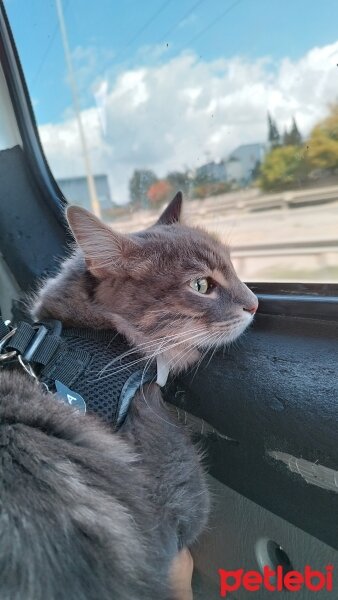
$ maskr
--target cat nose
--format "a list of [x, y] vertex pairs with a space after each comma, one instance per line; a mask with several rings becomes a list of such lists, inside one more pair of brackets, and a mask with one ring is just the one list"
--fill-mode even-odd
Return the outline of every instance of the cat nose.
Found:
[[250, 307], [243, 307], [243, 310], [250, 313], [250, 314], [254, 315], [256, 312], [258, 308], [258, 300], [256, 300], [255, 305], [253, 305]]

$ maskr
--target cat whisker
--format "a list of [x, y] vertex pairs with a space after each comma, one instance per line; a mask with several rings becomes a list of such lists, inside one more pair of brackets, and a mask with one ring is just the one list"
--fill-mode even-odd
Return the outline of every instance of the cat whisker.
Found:
[[[163, 340], [167, 340], [175, 338], [186, 335], [186, 334], [193, 333], [199, 329], [195, 327], [184, 332], [179, 332], [172, 335], [168, 335], [153, 339], [138, 345], [136, 348], [127, 351], [113, 361], [117, 361], [133, 353], [136, 353], [148, 347], [153, 345], [158, 342], [162, 342]], [[175, 322], [171, 323], [174, 327]]]
[[[183, 332], [177, 332], [172, 335], [168, 335], [150, 340], [141, 344], [136, 349], [131, 349], [114, 359], [103, 368], [98, 375], [99, 378], [115, 375], [146, 360], [150, 360], [150, 362], [158, 356], [167, 352], [180, 345], [184, 346], [182, 350], [174, 358], [174, 362], [170, 365], [172, 369], [192, 350], [191, 346], [185, 347], [187, 343], [196, 340], [196, 347], [206, 348], [205, 352], [202, 354], [203, 358], [210, 348], [209, 346], [215, 346], [214, 352], [221, 343], [225, 344], [227, 343], [226, 334], [233, 331], [242, 320], [238, 317], [229, 322], [222, 322], [217, 325], [217, 330], [212, 332], [208, 335], [200, 331], [198, 326]], [[142, 356], [126, 365], [118, 365], [114, 368], [115, 363], [121, 363], [122, 360], [133, 354], [138, 354], [143, 353], [147, 356]], [[182, 321], [179, 317], [175, 323]], [[201, 336], [206, 336], [202, 339], [198, 340]], [[200, 358], [198, 365], [203, 361]], [[107, 373], [104, 377], [103, 373]], [[173, 326], [176, 326], [174, 321]]]
[[[97, 379], [106, 379], [118, 374], [135, 366], [140, 363], [145, 363], [143, 362], [147, 359], [145, 357], [141, 357], [125, 365], [110, 369], [109, 372], [107, 367], [104, 367], [97, 375]], [[92, 380], [95, 381], [96, 379]], [[102, 374], [105, 373], [104, 375]]]
[[[191, 350], [190, 346], [189, 348], [185, 348], [174, 358], [176, 358], [175, 362], [170, 365], [173, 369], [179, 362], [183, 360], [183, 358], [189, 354]], [[208, 344], [216, 334], [217, 333], [209, 333], [202, 342], [205, 343], [208, 341]], [[207, 353], [208, 349], [208, 347], [206, 351]], [[200, 358], [199, 361], [201, 360]]]
[[144, 351], [153, 346], [159, 343], [159, 348], [161, 348], [164, 343], [172, 340], [176, 341], [181, 337], [183, 338], [190, 333], [194, 333], [198, 332], [198, 328], [194, 328], [183, 332], [179, 332], [174, 334], [170, 336], [166, 336], [140, 344], [137, 348], [129, 350], [114, 359], [103, 368], [106, 369], [111, 365], [122, 360], [124, 358], [136, 353], [140, 354], [140, 351]]
[[[131, 349], [125, 352], [111, 361], [104, 367], [100, 373], [101, 374], [111, 366], [115, 363], [119, 362], [125, 358], [133, 354], [139, 354], [141, 350], [142, 352], [154, 346], [158, 342], [163, 343], [161, 342], [167, 341], [172, 339], [176, 339], [181, 336], [185, 336], [189, 333], [193, 333], [197, 331], [197, 328], [195, 328], [185, 332], [177, 333], [171, 336], [167, 336], [155, 339], [156, 340], [149, 341], [139, 345], [137, 348]], [[144, 357], [143, 357], [135, 362], [139, 362], [139, 360], [144, 360]]]
[[207, 364], [206, 367], [208, 367], [215, 353], [219, 346], [218, 345], [222, 338], [222, 335], [219, 335], [215, 342], [215, 345]]
[[[210, 337], [205, 340], [208, 344], [208, 345], [204, 352], [202, 352], [201, 356], [197, 364], [193, 365], [191, 371], [189, 372], [194, 372], [192, 377], [192, 381], [193, 381], [197, 373], [199, 368], [208, 352], [209, 352], [210, 348], [209, 346], [210, 344], [215, 345], [214, 352], [218, 347], [218, 345], [221, 339], [221, 335], [217, 337], [217, 332], [214, 332]], [[216, 341], [214, 343], [214, 337], [216, 337]]]
[[[161, 345], [160, 348], [156, 348], [154, 352], [148, 357], [141, 357], [138, 359], [120, 367], [116, 369], [112, 369], [107, 375], [103, 376], [101, 375], [108, 367], [104, 367], [100, 372], [98, 376], [101, 379], [107, 378], [117, 374], [135, 365], [148, 359], [150, 361], [157, 357], [157, 356], [166, 352], [179, 345], [184, 344], [203, 335], [200, 331], [199, 333], [195, 333], [194, 335], [176, 342], [176, 343], [165, 346]], [[122, 360], [120, 356], [118, 360]], [[111, 362], [115, 362], [116, 358], [115, 360]], [[164, 343], [166, 340], [164, 340], [163, 345]]]

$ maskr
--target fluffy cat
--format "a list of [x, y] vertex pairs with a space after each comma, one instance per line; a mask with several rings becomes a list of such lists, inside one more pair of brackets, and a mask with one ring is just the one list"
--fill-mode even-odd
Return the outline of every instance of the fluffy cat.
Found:
[[[179, 546], [191, 546], [206, 523], [209, 504], [208, 494], [198, 453], [191, 444], [187, 431], [179, 425], [172, 411], [164, 405], [158, 384], [147, 384], [135, 395], [125, 423], [113, 436], [108, 427], [89, 416], [79, 416], [47, 395], [22, 374], [0, 373], [0, 600], [107, 600], [130, 600], [175, 599], [168, 580], [168, 568]], [[182, 197], [178, 194], [153, 227], [135, 234], [123, 235], [113, 231], [84, 209], [70, 207], [66, 214], [77, 244], [75, 252], [61, 267], [59, 275], [45, 283], [38, 294], [32, 310], [35, 319], [58, 318], [67, 327], [88, 327], [118, 331], [145, 357], [157, 360], [159, 385], [164, 383], [169, 372], [178, 372], [198, 360], [202, 352], [235, 339], [249, 325], [257, 308], [257, 298], [238, 278], [231, 263], [228, 248], [202, 230], [182, 225], [180, 221]]]

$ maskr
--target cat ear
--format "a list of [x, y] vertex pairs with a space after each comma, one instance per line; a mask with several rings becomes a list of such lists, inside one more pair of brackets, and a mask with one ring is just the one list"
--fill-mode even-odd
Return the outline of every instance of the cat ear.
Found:
[[155, 225], [161, 225], [165, 224], [167, 225], [176, 223], [180, 221], [183, 199], [182, 192], [179, 191], [172, 200], [161, 215]]
[[74, 236], [85, 257], [87, 268], [97, 277], [103, 277], [117, 266], [121, 266], [128, 255], [134, 254], [140, 250], [138, 242], [122, 234], [116, 232], [102, 222], [91, 213], [83, 208], [75, 206], [69, 206], [66, 211], [67, 221]]

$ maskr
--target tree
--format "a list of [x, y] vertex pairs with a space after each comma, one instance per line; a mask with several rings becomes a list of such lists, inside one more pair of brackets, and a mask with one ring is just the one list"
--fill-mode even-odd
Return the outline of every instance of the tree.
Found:
[[276, 148], [274, 147], [280, 146], [281, 141], [280, 136], [277, 125], [275, 121], [272, 117], [268, 111], [268, 140], [271, 147], [272, 148]]
[[260, 168], [260, 178], [259, 180], [260, 186], [264, 191], [268, 191], [284, 189], [291, 187], [296, 184], [303, 183], [307, 178], [309, 171], [306, 152], [295, 146], [286, 146], [272, 149], [266, 156]]
[[172, 199], [175, 194], [174, 190], [170, 183], [166, 180], [159, 180], [152, 184], [148, 190], [147, 195], [151, 204], [155, 206], [162, 204]]
[[302, 143], [302, 137], [298, 128], [295, 118], [293, 116], [292, 125], [290, 131], [288, 135], [288, 144], [291, 145], [296, 146], [300, 146]]
[[251, 177], [251, 181], [256, 181], [259, 176], [260, 176], [261, 170], [261, 161], [257, 160], [253, 169], [252, 168]]
[[326, 118], [315, 126], [311, 133], [307, 144], [309, 161], [312, 168], [317, 169], [323, 169], [332, 172], [338, 169], [338, 104], [330, 106], [330, 113], [327, 118]]
[[210, 168], [207, 164], [203, 166], [198, 168], [193, 178], [193, 182], [195, 186], [202, 185], [206, 185], [214, 182], [214, 178], [210, 172]]
[[286, 127], [284, 128], [283, 137], [283, 146], [287, 146], [290, 145], [290, 140], [289, 142], [290, 136], [290, 135]]
[[174, 194], [178, 191], [182, 191], [185, 195], [189, 191], [190, 181], [187, 173], [176, 171], [174, 171], [167, 174], [166, 179], [172, 187]]
[[146, 207], [148, 204], [148, 198], [147, 193], [150, 187], [158, 180], [154, 172], [150, 170], [135, 170], [129, 182], [129, 187], [130, 201], [143, 207]]

